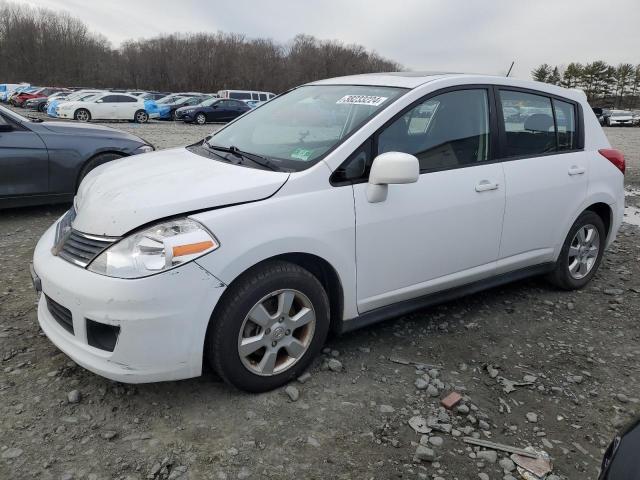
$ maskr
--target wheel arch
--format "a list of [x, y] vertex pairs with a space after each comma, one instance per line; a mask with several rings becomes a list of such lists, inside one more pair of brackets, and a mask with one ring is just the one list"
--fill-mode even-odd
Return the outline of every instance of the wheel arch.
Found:
[[607, 241], [610, 237], [613, 217], [613, 213], [611, 208], [608, 204], [601, 202], [597, 202], [590, 205], [582, 211], [591, 211], [597, 214], [602, 220], [605, 226]]
[[[95, 152], [92, 156], [88, 157], [85, 161], [81, 163], [76, 173], [75, 188], [76, 193], [80, 185], [81, 179], [85, 169], [89, 164], [97, 158], [102, 155], [109, 154], [113, 154], [117, 155], [121, 158], [129, 156], [130, 155], [125, 152], [114, 149], [106, 149], [101, 151]], [[109, 163], [108, 162], [103, 163]], [[100, 164], [95, 167], [100, 165]]]
[[242, 277], [264, 264], [273, 261], [284, 261], [292, 263], [301, 267], [307, 270], [311, 273], [319, 280], [326, 292], [329, 298], [330, 310], [330, 331], [337, 331], [339, 326], [343, 319], [344, 303], [344, 292], [342, 282], [336, 269], [325, 259], [317, 255], [304, 252], [293, 252], [274, 255], [264, 259], [252, 265], [239, 274], [230, 282], [214, 308], [209, 321], [210, 326], [214, 320], [216, 312], [233, 285]]

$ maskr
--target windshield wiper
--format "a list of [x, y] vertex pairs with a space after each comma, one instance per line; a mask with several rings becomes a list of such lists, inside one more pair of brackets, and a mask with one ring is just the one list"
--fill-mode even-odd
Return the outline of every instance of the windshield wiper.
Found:
[[236, 156], [240, 158], [245, 158], [251, 161], [256, 164], [274, 171], [278, 170], [266, 157], [256, 154], [248, 152], [243, 151], [234, 146], [226, 147], [217, 145], [213, 145], [207, 142], [205, 142], [211, 149], [224, 152], [229, 153]]

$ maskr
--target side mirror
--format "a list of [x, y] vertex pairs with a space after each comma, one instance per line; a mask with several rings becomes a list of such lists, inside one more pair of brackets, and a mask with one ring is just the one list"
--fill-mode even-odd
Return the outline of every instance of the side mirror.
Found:
[[210, 108], [214, 109], [218, 109], [219, 107], [219, 105], [215, 104]]
[[96, 103], [103, 103], [103, 100], [102, 99], [98, 99], [97, 101], [96, 99]]
[[398, 152], [386, 152], [376, 157], [373, 162], [369, 176], [367, 191], [367, 200], [371, 203], [377, 203], [386, 200], [389, 184], [404, 184], [417, 182], [419, 178], [419, 164], [418, 159], [414, 156], [406, 153]]

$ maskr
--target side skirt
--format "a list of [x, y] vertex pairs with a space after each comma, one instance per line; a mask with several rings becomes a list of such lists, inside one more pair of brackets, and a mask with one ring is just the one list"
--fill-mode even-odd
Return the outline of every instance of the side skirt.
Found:
[[420, 309], [443, 303], [488, 289], [523, 279], [548, 273], [554, 269], [555, 263], [549, 262], [509, 272], [468, 284], [415, 298], [372, 310], [352, 319], [347, 320], [340, 323], [337, 333], [341, 334], [389, 319], [398, 317]]

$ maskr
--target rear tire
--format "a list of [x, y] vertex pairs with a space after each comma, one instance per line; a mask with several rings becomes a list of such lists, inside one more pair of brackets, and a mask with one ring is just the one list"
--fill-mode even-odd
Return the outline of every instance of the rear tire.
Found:
[[140, 110], [135, 113], [134, 117], [134, 121], [137, 123], [147, 123], [149, 119], [149, 116], [145, 110]]
[[85, 109], [79, 109], [74, 112], [74, 118], [76, 121], [83, 122], [89, 122], [91, 119], [91, 115], [89, 111]]
[[45, 106], [46, 102], [44, 103], [40, 103], [37, 108], [37, 110], [41, 113], [45, 113]]
[[209, 326], [205, 348], [212, 367], [226, 382], [242, 390], [253, 392], [262, 392], [274, 389], [299, 376], [310, 364], [320, 351], [328, 335], [330, 309], [328, 297], [320, 282], [313, 274], [297, 265], [282, 261], [269, 261], [248, 271], [232, 284], [216, 309]]
[[554, 269], [548, 278], [551, 283], [564, 290], [573, 290], [582, 288], [589, 283], [597, 271], [601, 262], [606, 242], [607, 233], [601, 217], [594, 212], [587, 210], [580, 215], [569, 231], [562, 248]]
[[86, 176], [90, 172], [97, 167], [105, 163], [124, 157], [125, 156], [115, 153], [103, 153], [95, 156], [88, 160], [83, 167], [80, 172], [77, 183], [76, 188], [76, 193], [82, 181]]

